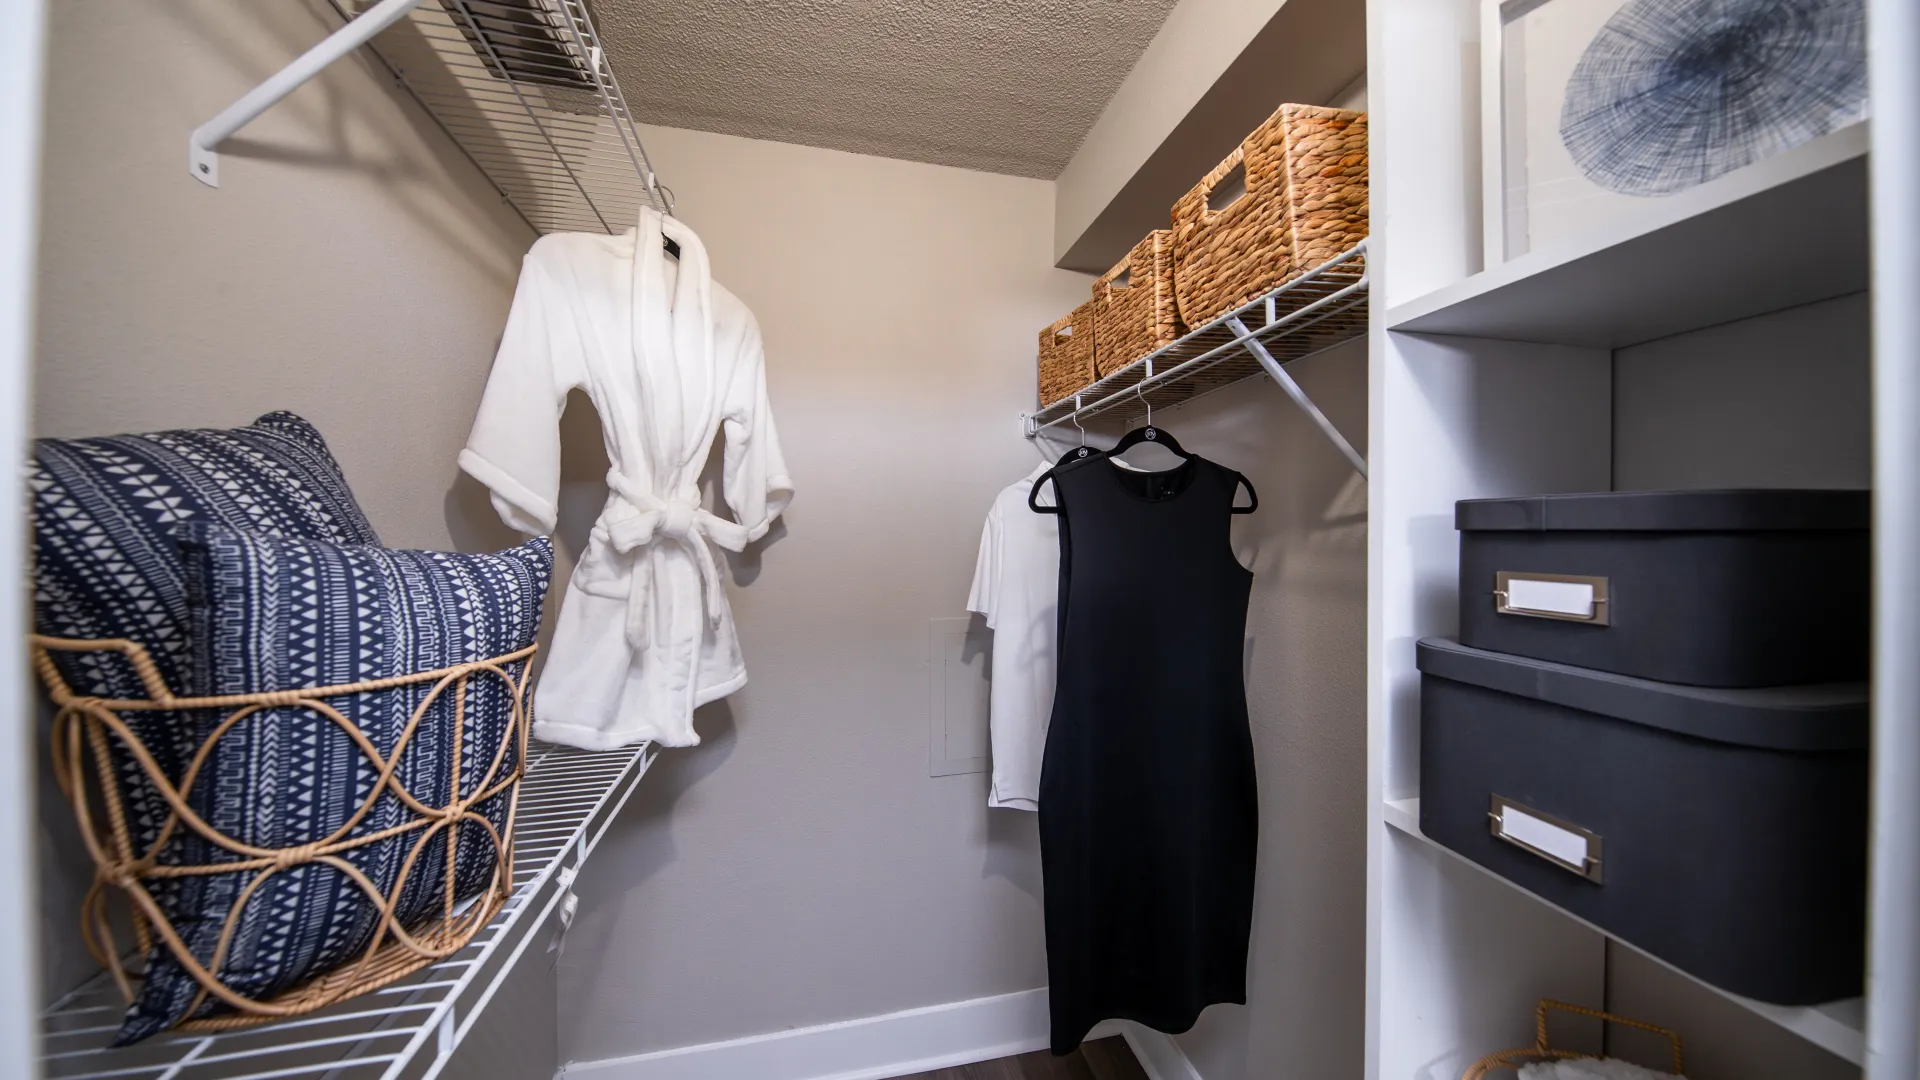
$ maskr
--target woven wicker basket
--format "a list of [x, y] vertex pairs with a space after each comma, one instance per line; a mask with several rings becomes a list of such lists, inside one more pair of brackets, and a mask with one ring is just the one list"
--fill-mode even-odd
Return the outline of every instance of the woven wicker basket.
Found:
[[1096, 374], [1102, 378], [1176, 339], [1182, 331], [1173, 291], [1171, 230], [1155, 230], [1142, 240], [1121, 260], [1093, 285]]
[[1681, 1042], [1678, 1033], [1639, 1021], [1591, 1009], [1550, 1000], [1541, 1000], [1536, 1009], [1536, 1046], [1499, 1052], [1476, 1061], [1462, 1076], [1462, 1080], [1486, 1080], [1497, 1071], [1517, 1071], [1522, 1066], [1536, 1062], [1554, 1060], [1594, 1060], [1593, 1056], [1554, 1048], [1551, 1044], [1548, 1033], [1549, 1011], [1557, 1010], [1647, 1031], [1665, 1037], [1671, 1045], [1673, 1072], [1676, 1076], [1683, 1073]]
[[[1367, 114], [1346, 110], [1289, 104], [1282, 106], [1173, 207], [1174, 283], [1180, 316], [1189, 327], [1200, 327], [1353, 246], [1368, 234]], [[1225, 180], [1243, 170], [1245, 193], [1230, 201]]]
[[[158, 941], [203, 988], [190, 1013], [212, 997], [235, 1011], [178, 1025], [185, 1030], [218, 1032], [301, 1014], [386, 985], [459, 950], [496, 914], [510, 893], [515, 812], [527, 749], [526, 663], [516, 680], [507, 666], [532, 657], [534, 646], [492, 659], [409, 675], [330, 687], [198, 698], [175, 697], [143, 646], [127, 640], [71, 640], [32, 635], [32, 663], [57, 708], [51, 741], [55, 775], [73, 810], [98, 872], [82, 903], [81, 934], [91, 954], [109, 971], [127, 1000], [133, 1001], [138, 974], [125, 969], [128, 942], [119, 940], [107, 900], [116, 893], [129, 900], [132, 944], [144, 957]], [[355, 881], [380, 910], [382, 921], [360, 958], [265, 1001], [226, 988], [189, 949], [148, 887], [165, 879], [219, 873], [251, 873], [250, 891], [275, 874], [310, 863], [325, 863]], [[316, 842], [274, 849], [256, 848], [215, 829], [189, 807], [188, 792], [222, 736], [263, 710], [298, 707], [329, 719], [382, 777], [366, 795], [361, 814], [387, 791], [413, 812], [410, 821], [376, 833], [352, 837], [353, 823]], [[424, 683], [432, 684], [398, 740], [396, 760], [433, 703], [451, 690], [457, 715], [464, 715], [470, 678], [498, 679], [508, 687], [513, 718], [499, 746], [465, 748], [489, 755], [490, 767], [471, 791], [442, 806], [425, 805], [401, 787], [375, 745], [327, 700]], [[202, 745], [198, 746], [178, 783], [168, 777], [123, 715], [187, 709], [229, 710]], [[50, 652], [120, 652], [149, 696], [136, 701], [78, 696], [64, 680], [50, 657]], [[460, 823], [477, 823], [496, 849], [496, 869], [487, 891], [470, 903], [455, 905], [452, 893], [459, 828]], [[152, 846], [139, 851], [127, 815], [116, 753], [128, 755], [171, 812]], [[339, 854], [351, 848], [408, 833], [414, 834], [403, 873], [386, 896]], [[412, 873], [447, 875], [446, 908], [428, 925], [400, 926], [392, 915]], [[201, 866], [166, 862], [169, 838], [187, 829], [236, 858]], [[473, 808], [506, 792], [509, 799], [505, 833]], [[449, 832], [445, 864], [419, 858], [433, 837]], [[216, 955], [224, 955], [240, 913], [237, 907], [222, 932]], [[464, 725], [456, 727], [450, 750], [458, 776]]]
[[1082, 390], [1095, 379], [1096, 335], [1093, 318], [1095, 305], [1091, 299], [1040, 332], [1038, 360], [1038, 399], [1042, 408]]

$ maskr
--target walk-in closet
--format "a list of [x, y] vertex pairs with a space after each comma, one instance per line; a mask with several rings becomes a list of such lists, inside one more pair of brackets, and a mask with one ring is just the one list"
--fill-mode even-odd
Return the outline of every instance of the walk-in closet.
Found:
[[1920, 1063], [1920, 291], [1920, 12], [1907, 0], [822, 0], [18, 0], [0, 53], [0, 486], [15, 507], [0, 674], [13, 701], [0, 809], [0, 1077], [99, 1080], [1915, 1080]]

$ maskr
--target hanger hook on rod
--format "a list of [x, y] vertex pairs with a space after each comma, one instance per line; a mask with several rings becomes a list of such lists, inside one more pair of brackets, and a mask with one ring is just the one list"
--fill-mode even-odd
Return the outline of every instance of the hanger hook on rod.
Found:
[[1082, 404], [1081, 395], [1077, 394], [1074, 397], [1074, 409], [1069, 415], [1080, 432], [1080, 445], [1076, 456], [1084, 458], [1090, 453], [1087, 447], [1087, 432], [1080, 419]]
[[1136, 394], [1146, 407], [1146, 426], [1149, 430], [1147, 436], [1150, 440], [1153, 436], [1152, 404], [1145, 394], [1143, 389], [1145, 380], [1135, 384]]

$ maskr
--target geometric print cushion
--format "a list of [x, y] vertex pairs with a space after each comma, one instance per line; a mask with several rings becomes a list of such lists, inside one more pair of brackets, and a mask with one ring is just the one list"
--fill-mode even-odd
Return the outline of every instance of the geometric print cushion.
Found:
[[[37, 439], [27, 482], [32, 493], [34, 618], [36, 633], [67, 638], [127, 638], [146, 646], [167, 684], [178, 692], [184, 685], [188, 655], [184, 578], [170, 531], [178, 522], [203, 521], [250, 531], [352, 544], [379, 543], [319, 431], [291, 412], [272, 412], [241, 429], [189, 430], [68, 440]], [[141, 685], [118, 654], [53, 652], [53, 662], [75, 694], [105, 697], [145, 697]], [[154, 837], [165, 812], [129, 762], [119, 761], [132, 832], [143, 843]], [[170, 777], [184, 766], [179, 739], [167, 737], [187, 726], [170, 713], [131, 714], [148, 746]]]
[[[424, 672], [513, 653], [534, 643], [552, 570], [552, 544], [543, 537], [491, 556], [400, 550], [265, 535], [194, 521], [174, 529], [185, 579], [192, 649], [188, 690], [195, 695], [223, 695], [338, 685]], [[419, 821], [418, 828], [336, 852], [386, 897], [404, 880], [394, 919], [409, 930], [446, 914], [448, 830], [434, 830], [378, 778], [379, 767], [335, 721], [310, 708], [278, 707], [258, 710], [223, 733], [185, 794], [189, 807], [224, 836], [262, 849], [355, 839]], [[311, 861], [287, 868], [146, 879], [191, 954], [227, 987], [254, 1000], [270, 998], [363, 956], [379, 934], [380, 902], [335, 866]], [[430, 809], [495, 788], [518, 764], [510, 689], [494, 675], [469, 675], [463, 708], [450, 686], [427, 706], [409, 736], [408, 724], [432, 692], [432, 681], [326, 699], [394, 768], [394, 783]], [[159, 944], [148, 958], [146, 978], [118, 1036], [123, 1045], [183, 1021], [227, 1011]], [[485, 824], [464, 818], [456, 828], [453, 904], [480, 895], [492, 881], [498, 852]], [[243, 858], [182, 828], [160, 856], [163, 864], [206, 865]], [[504, 839], [511, 791], [503, 790], [471, 808]], [[227, 710], [197, 710], [189, 743], [196, 748], [227, 715]], [[525, 674], [525, 660], [502, 666], [516, 682]], [[215, 955], [224, 936], [228, 943], [216, 969]]]

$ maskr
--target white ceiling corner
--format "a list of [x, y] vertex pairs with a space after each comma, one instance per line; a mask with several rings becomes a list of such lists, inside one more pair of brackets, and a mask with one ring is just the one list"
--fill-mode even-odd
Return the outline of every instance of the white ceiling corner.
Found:
[[592, 0], [595, 19], [635, 119], [645, 123], [738, 135], [1050, 180], [1058, 176], [1171, 10], [1176, 0], [686, 0]]

